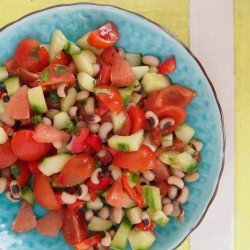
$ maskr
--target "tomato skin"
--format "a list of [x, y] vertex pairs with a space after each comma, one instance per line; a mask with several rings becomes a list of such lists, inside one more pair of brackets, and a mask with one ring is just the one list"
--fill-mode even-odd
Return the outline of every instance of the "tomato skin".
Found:
[[172, 57], [168, 59], [159, 65], [158, 69], [158, 73], [161, 74], [165, 75], [170, 73], [174, 71], [176, 68], [176, 61], [175, 57]]
[[162, 136], [161, 131], [159, 127], [150, 127], [151, 137], [150, 135], [150, 140], [152, 144], [158, 146], [162, 144]]
[[106, 199], [107, 203], [112, 206], [118, 208], [122, 208], [122, 207], [124, 203], [124, 195], [122, 186], [121, 181], [120, 179], [114, 181], [111, 187], [108, 191]]
[[132, 134], [136, 132], [141, 129], [145, 129], [146, 126], [146, 122], [145, 113], [143, 110], [136, 106], [130, 106], [128, 110], [128, 114], [130, 119], [131, 125], [130, 130], [130, 134]]
[[75, 245], [81, 242], [85, 239], [87, 238], [88, 234], [87, 228], [85, 220], [83, 213], [80, 209], [72, 209], [66, 208], [64, 214], [64, 219], [62, 227], [62, 231], [64, 238], [67, 243], [71, 245]]
[[185, 121], [187, 114], [187, 112], [183, 109], [176, 106], [167, 106], [158, 110], [157, 113], [156, 113], [159, 119], [160, 120], [166, 118], [172, 118], [175, 122], [175, 124], [171, 126], [167, 129], [164, 131], [162, 131], [162, 135], [165, 136], [171, 133], [180, 125]]
[[95, 234], [97, 235], [91, 236], [91, 237], [86, 239], [79, 243], [74, 246], [76, 250], [85, 250], [101, 242], [101, 239], [99, 234]]
[[158, 159], [157, 158], [157, 163], [156, 168], [151, 171], [154, 173], [155, 177], [155, 181], [158, 181], [167, 180], [167, 179], [170, 175], [170, 171], [168, 166]]
[[122, 111], [123, 107], [123, 100], [119, 92], [116, 88], [109, 86], [101, 86], [97, 88], [96, 89], [96, 95], [97, 99], [101, 101], [110, 111], [115, 113], [118, 114]]
[[160, 194], [164, 197], [166, 196], [170, 188], [170, 186], [166, 180], [162, 180], [164, 181], [158, 181], [154, 184], [158, 187], [159, 187], [160, 191]]
[[112, 164], [118, 167], [128, 169], [131, 171], [138, 172], [143, 172], [149, 169], [153, 169], [156, 167], [157, 163], [154, 153], [149, 147], [145, 145], [141, 145], [140, 149], [138, 151], [130, 152], [124, 152], [118, 151], [114, 156]]
[[33, 162], [28, 162], [29, 169], [32, 174], [35, 174], [39, 172], [38, 165], [39, 165], [39, 161], [31, 161]]
[[127, 86], [131, 85], [135, 80], [135, 75], [132, 70], [128, 62], [124, 59], [118, 54], [115, 54], [113, 58], [113, 60], [111, 70], [111, 79], [112, 85], [120, 87]]
[[57, 210], [61, 209], [61, 205], [60, 205], [52, 188], [50, 184], [49, 179], [47, 176], [43, 175], [43, 173], [39, 172], [36, 174], [35, 174], [33, 186], [34, 196], [36, 201], [44, 208], [50, 210]]
[[15, 177], [21, 187], [23, 187], [28, 184], [31, 176], [31, 173], [28, 166], [28, 163], [26, 162], [16, 161], [18, 162], [14, 164], [19, 168], [20, 171], [19, 174]]
[[104, 50], [101, 56], [103, 60], [106, 64], [112, 64], [114, 55], [118, 53], [117, 52], [115, 48], [114, 47], [110, 47], [105, 49]]
[[84, 206], [85, 202], [86, 201], [81, 200], [77, 200], [75, 203], [71, 204], [67, 204], [67, 207], [72, 210], [73, 209], [80, 209]]
[[43, 70], [48, 64], [49, 62], [49, 54], [45, 47], [41, 45], [41, 43], [33, 39], [29, 38], [27, 39], [23, 39], [18, 45], [15, 52], [15, 59], [18, 64], [20, 64], [23, 68], [28, 70], [31, 72], [39, 72]]
[[17, 159], [17, 156], [13, 153], [11, 147], [11, 143], [9, 139], [6, 143], [2, 144], [0, 144], [0, 156], [1, 154], [0, 161], [0, 169], [5, 168], [9, 166], [14, 163]]
[[82, 154], [74, 155], [64, 166], [60, 174], [60, 181], [63, 186], [73, 186], [78, 184], [90, 177], [92, 173], [94, 170], [95, 165], [95, 161], [93, 157], [92, 156], [85, 153]]
[[116, 42], [120, 37], [119, 32], [117, 28], [114, 23], [110, 22], [108, 22], [97, 30], [92, 31], [89, 36], [88, 39], [89, 44], [97, 48], [101, 48], [100, 49], [109, 47], [114, 45]]
[[91, 146], [92, 148], [98, 152], [98, 151], [102, 150], [102, 144], [101, 140], [99, 136], [95, 134], [89, 134], [89, 135], [87, 139], [87, 145]]
[[103, 174], [105, 175], [101, 176], [99, 184], [95, 184], [90, 180], [88, 180], [87, 185], [89, 187], [94, 190], [107, 190], [109, 187], [113, 179], [108, 175]]
[[111, 66], [109, 65], [104, 64], [103, 66], [102, 64], [100, 71], [98, 75], [97, 84], [97, 86], [108, 85], [112, 84], [111, 83]]
[[40, 84], [42, 87], [44, 91], [49, 90], [54, 88], [54, 89], [59, 85], [63, 83], [65, 83], [69, 86], [67, 87], [71, 87], [75, 84], [76, 80], [76, 79], [73, 73], [67, 66], [60, 64], [51, 64], [41, 72], [40, 77]]
[[78, 153], [82, 153], [86, 148], [86, 141], [88, 137], [89, 133], [89, 129], [87, 128], [83, 128], [80, 130], [80, 134], [74, 139], [72, 146], [71, 152], [75, 154]]
[[70, 55], [63, 51], [62, 51], [60, 52], [56, 55], [56, 57], [49, 63], [54, 64], [59, 64], [67, 66], [69, 66], [72, 61], [72, 59], [71, 55]]
[[11, 148], [13, 152], [17, 157], [19, 159], [23, 161], [35, 161], [40, 159], [48, 154], [51, 148], [51, 144], [44, 143], [40, 143], [36, 142], [33, 138], [34, 131], [30, 130], [20, 130], [16, 132], [15, 132], [12, 138], [11, 143]]
[[196, 95], [195, 91], [190, 88], [181, 85], [175, 84], [173, 84], [163, 89], [158, 92], [154, 92], [150, 93], [148, 97], [145, 101], [144, 103], [147, 110], [157, 111], [159, 109], [166, 106], [177, 106], [181, 108], [186, 108]]
[[30, 117], [30, 111], [28, 97], [28, 89], [26, 85], [20, 87], [11, 97], [8, 103], [7, 102], [5, 113], [12, 118], [15, 119], [19, 120], [24, 119], [29, 119]]

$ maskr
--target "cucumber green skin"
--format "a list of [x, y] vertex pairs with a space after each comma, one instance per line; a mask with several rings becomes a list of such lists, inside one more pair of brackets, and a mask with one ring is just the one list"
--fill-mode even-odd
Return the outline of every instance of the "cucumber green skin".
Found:
[[92, 201], [88, 201], [86, 205], [87, 209], [91, 210], [95, 210], [93, 211], [101, 209], [103, 206], [103, 204], [100, 198], [98, 197], [96, 200]]
[[97, 232], [104, 231], [108, 231], [112, 226], [112, 222], [108, 220], [100, 219], [102, 218], [96, 217], [94, 216], [91, 220], [89, 224], [88, 225], [88, 230], [90, 231]]
[[135, 173], [130, 173], [130, 174], [127, 179], [128, 181], [129, 186], [132, 188], [138, 183], [140, 176], [139, 174]]
[[161, 200], [160, 189], [158, 187], [152, 186], [144, 186], [143, 188], [143, 192], [144, 200], [146, 201], [146, 205], [150, 208], [154, 208], [156, 210], [161, 210], [162, 208], [162, 204]]
[[179, 169], [186, 173], [192, 173], [197, 172], [198, 168], [198, 163], [191, 155], [186, 152], [182, 152], [181, 154], [177, 155], [175, 159], [174, 159], [170, 165], [173, 168]]
[[147, 211], [151, 219], [158, 225], [162, 227], [163, 227], [169, 222], [169, 218], [166, 215], [162, 210], [157, 210], [150, 208], [148, 208]]
[[128, 238], [129, 242], [131, 246], [132, 250], [146, 250], [150, 249], [150, 248], [156, 239], [156, 238], [153, 233], [152, 233], [148, 231], [140, 231], [136, 229], [134, 229], [130, 231]]
[[41, 87], [39, 86], [37, 87], [28, 89], [28, 98], [31, 110], [36, 114], [39, 114], [46, 113], [48, 109], [47, 108], [47, 107], [43, 91]]
[[30, 105], [31, 110], [36, 114], [40, 114], [48, 112], [47, 111], [47, 107], [41, 107], [37, 105]]
[[22, 198], [28, 202], [32, 205], [34, 205], [35, 201], [34, 195], [32, 189], [28, 186], [24, 186], [26, 187], [22, 188]]
[[112, 241], [110, 248], [116, 250], [122, 250], [126, 249], [127, 242], [128, 240], [128, 236], [132, 226], [128, 219], [124, 219], [121, 223], [118, 230], [117, 231]]
[[134, 84], [131, 84], [131, 85], [125, 88], [119, 89], [118, 89], [123, 99], [123, 102], [124, 106], [128, 106], [131, 96], [132, 93], [134, 88]]

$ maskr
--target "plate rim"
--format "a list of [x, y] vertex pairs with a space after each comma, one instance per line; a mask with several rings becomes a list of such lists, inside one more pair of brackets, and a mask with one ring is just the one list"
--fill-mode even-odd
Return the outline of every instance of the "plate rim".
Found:
[[224, 117], [221, 105], [219, 101], [218, 96], [212, 82], [208, 76], [203, 66], [197, 57], [193, 53], [187, 45], [179, 38], [163, 26], [152, 20], [136, 12], [119, 7], [114, 5], [108, 4], [104, 4], [85, 2], [74, 2], [76, 3], [62, 4], [58, 4], [54, 5], [44, 8], [33, 11], [13, 21], [8, 23], [0, 28], [0, 32], [1, 32], [10, 26], [17, 23], [21, 21], [27, 17], [34, 15], [38, 13], [47, 11], [48, 10], [56, 8], [80, 5], [89, 5], [98, 6], [109, 7], [123, 11], [137, 16], [149, 22], [158, 27], [163, 31], [173, 38], [177, 43], [182, 46], [195, 61], [198, 65], [207, 80], [209, 85], [211, 89], [217, 105], [220, 115], [221, 128], [222, 136], [222, 154], [221, 158], [222, 160], [220, 168], [219, 175], [217, 176], [217, 180], [215, 184], [213, 192], [200, 218], [196, 224], [190, 229], [188, 233], [184, 235], [182, 240], [171, 250], [177, 249], [195, 229], [201, 224], [207, 213], [217, 194], [219, 188], [220, 182], [224, 169], [225, 159], [226, 137], [224, 121]]

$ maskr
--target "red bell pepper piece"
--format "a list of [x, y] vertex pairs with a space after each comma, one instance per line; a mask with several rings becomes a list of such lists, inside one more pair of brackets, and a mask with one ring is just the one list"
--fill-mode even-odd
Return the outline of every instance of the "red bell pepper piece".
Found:
[[158, 69], [158, 73], [161, 74], [165, 75], [170, 73], [174, 71], [176, 68], [176, 61], [175, 57], [172, 57], [170, 58], [159, 65]]
[[75, 245], [74, 244], [75, 250], [85, 250], [91, 247], [92, 246], [96, 245], [96, 244], [101, 242], [101, 239], [99, 234], [97, 234], [93, 236], [84, 240], [81, 242]]
[[70, 209], [82, 208], [84, 206], [85, 202], [82, 200], [77, 200], [76, 202], [72, 204], [68, 204], [67, 207]]
[[113, 179], [108, 175], [103, 175], [100, 179], [100, 180], [99, 184], [95, 184], [89, 179], [87, 182], [87, 186], [92, 189], [95, 190], [107, 190], [111, 184], [111, 183]]
[[156, 226], [154, 222], [151, 221], [149, 225], [146, 225], [142, 222], [144, 221], [140, 222], [142, 223], [136, 224], [136, 228], [137, 228], [144, 231], [152, 231], [150, 232], [154, 231], [155, 226]]
[[88, 137], [89, 133], [89, 129], [87, 128], [83, 128], [80, 130], [80, 134], [74, 139], [72, 146], [72, 153], [80, 153], [84, 151], [86, 147], [86, 140]]
[[126, 176], [123, 175], [121, 179], [121, 182], [124, 190], [128, 195], [138, 206], [142, 207], [144, 202], [142, 196], [140, 194], [139, 195], [135, 189], [130, 187]]

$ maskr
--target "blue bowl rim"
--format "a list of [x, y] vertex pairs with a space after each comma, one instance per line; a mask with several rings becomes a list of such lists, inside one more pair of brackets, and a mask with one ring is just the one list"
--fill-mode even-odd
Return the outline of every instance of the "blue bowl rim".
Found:
[[214, 191], [210, 199], [207, 204], [206, 208], [198, 222], [183, 238], [173, 250], [177, 249], [185, 240], [201, 223], [205, 217], [208, 210], [216, 196], [218, 190], [221, 177], [224, 169], [225, 157], [226, 138], [224, 122], [223, 112], [216, 92], [214, 87], [205, 70], [201, 63], [198, 59], [186, 45], [176, 36], [164, 27], [161, 25], [142, 15], [132, 11], [124, 9], [120, 7], [108, 4], [99, 4], [87, 2], [75, 2], [77, 3], [63, 4], [55, 5], [51, 6], [31, 12], [14, 21], [9, 23], [1, 28], [0, 27], [0, 32], [12, 25], [21, 21], [27, 17], [31, 16], [37, 13], [43, 12], [50, 9], [61, 7], [73, 6], [78, 5], [88, 5], [108, 7], [121, 10], [137, 16], [157, 26], [162, 30], [169, 35], [186, 50], [199, 66], [207, 80], [213, 93], [217, 106], [219, 110], [220, 114], [222, 129], [223, 144], [222, 153], [222, 161], [219, 174]]

